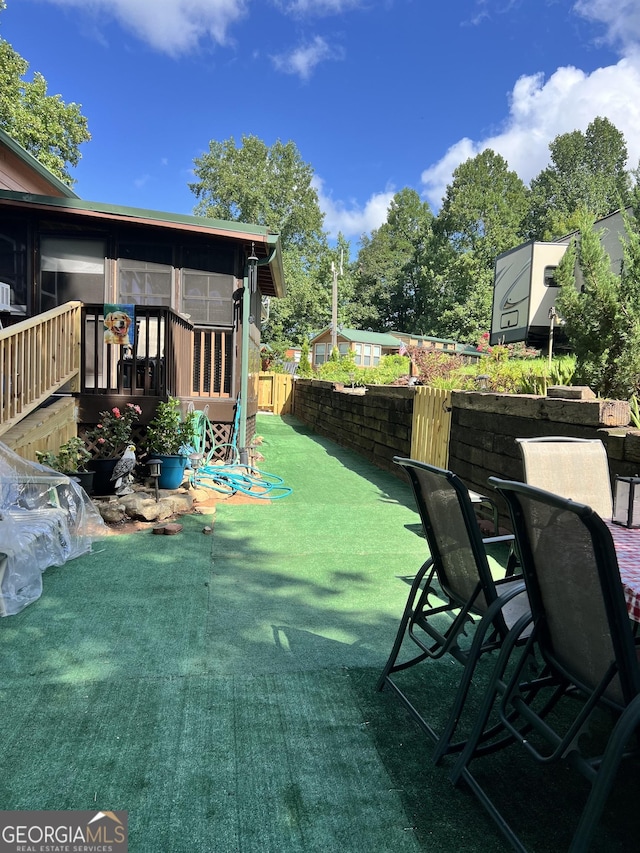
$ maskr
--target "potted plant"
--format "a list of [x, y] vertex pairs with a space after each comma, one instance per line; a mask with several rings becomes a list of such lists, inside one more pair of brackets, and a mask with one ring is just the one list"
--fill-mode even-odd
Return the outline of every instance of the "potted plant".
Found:
[[115, 485], [111, 479], [111, 475], [117, 462], [122, 456], [131, 440], [133, 426], [142, 413], [140, 406], [132, 403], [128, 403], [123, 407], [114, 407], [99, 413], [100, 420], [95, 428], [87, 431], [86, 438], [92, 457], [88, 464], [89, 468], [94, 471], [94, 492], [99, 495], [113, 494]]
[[149, 458], [159, 459], [162, 463], [158, 486], [165, 489], [176, 489], [181, 485], [189, 453], [193, 450], [194, 433], [196, 413], [191, 412], [183, 419], [179, 399], [170, 397], [168, 401], [159, 403], [154, 416], [147, 428], [147, 447]]
[[91, 458], [91, 454], [80, 437], [74, 436], [60, 446], [57, 454], [51, 451], [36, 451], [37, 460], [45, 466], [78, 480], [87, 493], [92, 492], [93, 478], [94, 472], [87, 470], [87, 464]]

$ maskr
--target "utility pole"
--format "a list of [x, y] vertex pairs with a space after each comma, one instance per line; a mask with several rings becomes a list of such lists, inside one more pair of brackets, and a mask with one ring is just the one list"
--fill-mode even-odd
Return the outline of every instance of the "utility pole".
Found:
[[[331, 331], [331, 354], [337, 347], [338, 322], [337, 318], [338, 302], [338, 270], [334, 261], [331, 262], [332, 281], [332, 308]], [[339, 274], [343, 275], [343, 253], [341, 250]]]

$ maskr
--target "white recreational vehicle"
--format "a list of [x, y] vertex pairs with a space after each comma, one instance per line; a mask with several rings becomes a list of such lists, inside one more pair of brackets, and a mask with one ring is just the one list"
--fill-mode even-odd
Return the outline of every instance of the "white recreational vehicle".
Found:
[[[524, 342], [538, 348], [548, 343], [550, 324], [550, 311], [554, 307], [557, 291], [554, 273], [576, 232], [553, 242], [528, 241], [498, 256], [496, 260], [495, 269], [490, 344]], [[624, 222], [620, 210], [594, 223], [594, 229], [601, 231], [601, 241], [611, 260], [611, 266], [616, 275], [620, 273], [622, 261], [622, 246], [621, 239], [625, 234]], [[576, 286], [580, 287], [580, 275], [577, 269]], [[556, 339], [559, 344], [562, 340], [561, 333]]]

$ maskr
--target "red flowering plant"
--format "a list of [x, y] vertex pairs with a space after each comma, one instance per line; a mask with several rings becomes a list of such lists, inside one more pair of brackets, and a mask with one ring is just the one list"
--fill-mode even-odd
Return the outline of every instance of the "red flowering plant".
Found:
[[99, 413], [100, 420], [94, 429], [87, 431], [86, 438], [91, 447], [94, 458], [111, 458], [120, 457], [131, 442], [132, 427], [143, 412], [137, 404], [127, 403], [122, 409], [117, 406]]

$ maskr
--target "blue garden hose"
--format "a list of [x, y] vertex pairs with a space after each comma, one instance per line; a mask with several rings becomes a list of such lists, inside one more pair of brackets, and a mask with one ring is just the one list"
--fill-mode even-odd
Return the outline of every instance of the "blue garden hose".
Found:
[[[230, 443], [216, 444], [214, 431], [206, 412], [197, 411], [194, 440], [195, 453], [202, 455], [203, 464], [192, 470], [190, 481], [194, 486], [208, 488], [230, 496], [236, 493], [241, 493], [255, 498], [272, 500], [285, 497], [292, 493], [293, 489], [285, 485], [283, 479], [250, 466], [240, 464], [237, 446], [237, 429], [239, 421], [240, 402], [238, 399]], [[222, 449], [226, 460], [221, 464], [215, 461], [220, 455]], [[206, 450], [208, 444], [210, 449]]]

